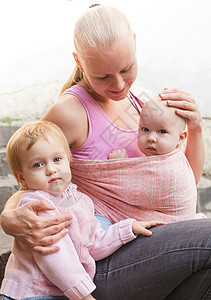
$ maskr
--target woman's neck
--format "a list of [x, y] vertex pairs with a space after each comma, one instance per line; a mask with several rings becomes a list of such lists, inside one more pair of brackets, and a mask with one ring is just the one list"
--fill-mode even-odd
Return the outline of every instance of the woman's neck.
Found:
[[113, 100], [103, 97], [95, 92], [92, 88], [88, 81], [87, 82], [86, 78], [84, 78], [77, 84], [84, 88], [91, 97], [99, 104], [103, 102], [105, 102], [103, 103], [109, 102]]
[[127, 97], [121, 100], [117, 101], [115, 101], [111, 99], [101, 97], [101, 96], [94, 92], [90, 85], [83, 79], [78, 83], [78, 84], [85, 89], [88, 93], [101, 108], [110, 120], [117, 126], [123, 129], [133, 129], [138, 127], [139, 118], [139, 114], [138, 112], [131, 103], [129, 98]]

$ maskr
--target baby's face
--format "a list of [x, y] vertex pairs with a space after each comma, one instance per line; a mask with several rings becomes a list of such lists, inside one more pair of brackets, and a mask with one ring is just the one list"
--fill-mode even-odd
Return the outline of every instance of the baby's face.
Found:
[[138, 145], [141, 151], [147, 156], [152, 155], [156, 155], [165, 154], [170, 152], [176, 149], [182, 142], [184, 138], [181, 134], [183, 131], [186, 122], [176, 115], [175, 110], [167, 106], [165, 101], [151, 101], [146, 103], [143, 107], [140, 115], [140, 119], [138, 139]]
[[28, 150], [23, 151], [21, 159], [22, 163], [22, 171], [18, 175], [22, 184], [26, 186], [30, 190], [42, 190], [51, 194], [56, 195], [62, 192], [66, 189], [69, 184], [71, 180], [71, 174], [68, 156], [61, 142], [60, 143], [49, 136], [48, 141], [44, 139], [40, 139]]

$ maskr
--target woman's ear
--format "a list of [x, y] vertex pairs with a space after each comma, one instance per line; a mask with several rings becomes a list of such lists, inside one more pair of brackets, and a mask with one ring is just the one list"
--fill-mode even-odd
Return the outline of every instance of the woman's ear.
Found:
[[187, 131], [185, 130], [181, 132], [179, 137], [178, 146], [182, 145], [182, 144], [185, 140], [187, 137]]
[[84, 72], [83, 68], [77, 55], [77, 53], [73, 52], [73, 56], [76, 63], [79, 68], [82, 72]]

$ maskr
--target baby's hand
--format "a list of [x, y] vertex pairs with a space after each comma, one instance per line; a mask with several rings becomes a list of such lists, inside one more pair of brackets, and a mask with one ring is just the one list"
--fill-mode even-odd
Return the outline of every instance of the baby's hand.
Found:
[[134, 221], [132, 224], [132, 230], [134, 234], [142, 234], [148, 236], [149, 236], [153, 233], [149, 230], [145, 228], [149, 228], [161, 225], [165, 225], [166, 223], [166, 222], [154, 220], [150, 221]]
[[113, 159], [124, 158], [128, 158], [128, 157], [127, 153], [125, 149], [121, 149], [123, 150], [115, 150], [109, 154], [108, 159]]

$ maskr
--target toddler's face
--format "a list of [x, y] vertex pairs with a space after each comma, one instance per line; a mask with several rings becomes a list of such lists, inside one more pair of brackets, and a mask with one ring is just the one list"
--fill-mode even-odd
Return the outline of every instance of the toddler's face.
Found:
[[181, 133], [183, 132], [180, 118], [174, 113], [176, 112], [165, 105], [167, 104], [164, 103], [157, 105], [158, 102], [155, 101], [154, 104], [144, 105], [141, 112], [140, 119], [138, 139], [138, 145], [141, 151], [147, 156], [165, 154], [170, 152], [176, 149], [183, 141], [184, 137]]
[[59, 144], [58, 140], [54, 140], [50, 135], [48, 141], [44, 139], [40, 139], [28, 150], [23, 151], [21, 159], [22, 163], [22, 171], [17, 174], [21, 182], [27, 189], [34, 190], [42, 190], [51, 194], [56, 195], [62, 192], [66, 189], [69, 184], [71, 180], [71, 174], [68, 156], [61, 142]]

